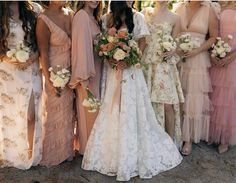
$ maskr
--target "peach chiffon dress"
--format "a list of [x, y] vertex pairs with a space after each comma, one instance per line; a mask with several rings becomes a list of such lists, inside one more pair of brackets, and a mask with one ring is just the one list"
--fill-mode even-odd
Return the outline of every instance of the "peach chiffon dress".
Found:
[[87, 97], [87, 93], [84, 86], [82, 86], [80, 82], [87, 83], [90, 90], [97, 98], [100, 98], [100, 82], [102, 66], [101, 61], [96, 52], [94, 51], [93, 46], [94, 39], [99, 32], [100, 34], [100, 30], [99, 26], [94, 18], [89, 17], [86, 11], [82, 9], [76, 13], [73, 19], [72, 28], [72, 74], [70, 84], [69, 82], [70, 87], [76, 90], [76, 94], [77, 120], [76, 130], [75, 149], [79, 151], [80, 155], [84, 153], [85, 147], [88, 139], [95, 120], [97, 116], [97, 113], [89, 113], [86, 108], [82, 104], [83, 100]]
[[[212, 110], [212, 106], [211, 102], [209, 98], [209, 93], [212, 92], [212, 88], [209, 74], [210, 62], [210, 57], [208, 51], [203, 51], [197, 55], [192, 57], [187, 58], [185, 62], [180, 62], [180, 77], [185, 99], [184, 108], [184, 112], [182, 128], [183, 141], [187, 142], [191, 141], [197, 143], [201, 140], [208, 141], [209, 132], [210, 116], [210, 111]], [[206, 36], [208, 33], [209, 16], [211, 8], [210, 3], [204, 2], [200, 8], [193, 17], [188, 26], [188, 20], [186, 10], [186, 4], [184, 3], [177, 9], [177, 13], [181, 16], [181, 34], [190, 34], [193, 38], [198, 38], [202, 45], [206, 40]]]
[[[47, 87], [44, 82], [43, 95], [43, 156], [40, 165], [50, 166], [57, 165], [73, 155], [73, 116], [73, 91], [68, 87], [63, 89], [60, 97], [53, 95], [49, 92]], [[59, 65], [63, 68], [70, 68], [71, 56], [71, 41], [66, 32], [64, 31], [45, 15], [40, 13], [39, 18], [42, 19], [47, 26], [50, 31], [51, 35], [50, 39], [49, 58], [51, 68]]]
[[[224, 67], [213, 67], [210, 72], [212, 81], [213, 88], [213, 92], [211, 97], [214, 108], [214, 113], [213, 111], [211, 116], [210, 133], [210, 142], [219, 143], [223, 144], [236, 145], [236, 78], [236, 59], [228, 65]], [[233, 35], [233, 39], [230, 42], [231, 47], [234, 52], [236, 49], [236, 10], [230, 9], [226, 9], [221, 13], [220, 18], [220, 36], [225, 38], [228, 34]]]

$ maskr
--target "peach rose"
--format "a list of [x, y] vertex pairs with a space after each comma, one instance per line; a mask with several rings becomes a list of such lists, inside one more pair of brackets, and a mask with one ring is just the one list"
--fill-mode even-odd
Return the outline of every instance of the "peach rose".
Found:
[[113, 43], [108, 43], [104, 45], [101, 45], [100, 47], [101, 51], [106, 52], [107, 52], [111, 51], [114, 47]]
[[128, 35], [127, 31], [119, 31], [118, 34], [118, 38], [124, 38]]

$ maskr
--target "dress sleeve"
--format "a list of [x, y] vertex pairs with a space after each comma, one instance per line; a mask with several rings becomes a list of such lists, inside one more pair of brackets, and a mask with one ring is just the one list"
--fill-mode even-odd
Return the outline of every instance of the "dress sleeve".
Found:
[[95, 75], [94, 57], [93, 46], [93, 41], [92, 37], [91, 28], [89, 22], [90, 21], [88, 15], [84, 12], [83, 11], [85, 10], [80, 10], [75, 16], [73, 19], [72, 26], [72, 53], [71, 57], [72, 61], [72, 72], [71, 79], [69, 85], [72, 88], [76, 88], [78, 84], [82, 81], [87, 81], [90, 77], [94, 77]]
[[143, 14], [139, 12], [136, 12], [134, 15], [134, 26], [135, 24], [133, 32], [134, 39], [136, 39], [136, 40], [150, 35], [150, 33], [148, 29], [147, 22], [146, 24], [145, 18]]

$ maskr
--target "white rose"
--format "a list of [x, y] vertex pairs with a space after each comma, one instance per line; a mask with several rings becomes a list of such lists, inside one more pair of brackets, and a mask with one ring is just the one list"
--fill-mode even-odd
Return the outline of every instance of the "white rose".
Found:
[[129, 40], [128, 44], [130, 47], [137, 48], [138, 47], [137, 42], [133, 40]]
[[8, 51], [7, 50], [6, 56], [10, 58], [14, 56], [13, 55], [16, 53], [16, 49], [12, 49]]
[[216, 52], [220, 55], [225, 51], [221, 46], [220, 48], [216, 49]]
[[56, 77], [53, 81], [53, 86], [55, 87], [59, 87], [64, 88], [66, 83], [65, 82], [62, 78], [58, 77]]
[[220, 53], [220, 57], [223, 58], [227, 55], [226, 54], [224, 51], [221, 55]]
[[232, 35], [228, 35], [228, 37], [230, 40], [234, 38], [233, 37]]
[[117, 39], [113, 36], [108, 36], [107, 38], [108, 42], [113, 43], [117, 42]]
[[52, 66], [51, 68], [50, 66], [48, 70], [50, 71], [48, 72], [50, 72], [54, 71], [53, 70]]
[[84, 107], [90, 107], [90, 102], [86, 99], [85, 98], [82, 104]]
[[115, 54], [113, 56], [114, 59], [118, 61], [122, 60], [126, 57], [126, 53], [121, 49], [117, 48], [119, 49], [116, 49]]
[[230, 52], [231, 51], [231, 47], [227, 47], [226, 50], [226, 52]]
[[173, 47], [171, 43], [169, 42], [163, 42], [162, 44], [165, 50], [166, 48], [167, 51], [171, 51], [171, 50]]
[[94, 113], [98, 110], [94, 109], [92, 109], [87, 111], [90, 113]]
[[183, 43], [179, 45], [182, 50], [185, 51], [190, 51], [190, 49], [191, 45], [187, 43]]
[[63, 75], [64, 74], [70, 73], [69, 70], [68, 70], [64, 68], [62, 70]]
[[16, 52], [16, 59], [20, 62], [26, 62], [29, 58], [29, 53], [25, 51], [21, 50], [20, 50]]

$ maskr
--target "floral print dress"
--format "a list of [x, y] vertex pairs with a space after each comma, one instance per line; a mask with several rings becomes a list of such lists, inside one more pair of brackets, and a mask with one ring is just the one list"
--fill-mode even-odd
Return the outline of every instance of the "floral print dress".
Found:
[[[41, 114], [40, 110], [41, 92], [41, 79], [37, 62], [35, 62], [25, 70], [19, 70], [13, 65], [1, 60], [0, 65], [0, 167], [4, 167], [13, 166], [22, 169], [28, 169], [33, 165], [37, 165], [41, 159]], [[16, 44], [24, 39], [24, 32], [22, 28], [22, 22], [15, 22], [10, 19], [10, 35], [8, 39], [8, 46], [10, 49], [15, 47]], [[35, 110], [35, 119], [33, 143], [32, 156], [33, 157], [29, 158], [28, 133], [28, 116], [31, 110]], [[30, 98], [32, 94], [34, 97], [34, 109], [29, 110]]]
[[173, 27], [170, 23], [165, 22], [161, 23], [156, 23], [152, 21], [151, 15], [145, 17], [146, 18], [151, 36], [148, 37], [147, 40], [148, 45], [144, 53], [143, 58], [143, 62], [147, 64], [148, 68], [144, 70], [144, 72], [149, 91], [151, 99], [152, 104], [157, 118], [163, 128], [165, 127], [165, 117], [164, 104], [170, 104], [174, 106], [175, 118], [175, 141], [177, 146], [180, 147], [182, 143], [181, 131], [180, 122], [180, 108], [179, 103], [184, 103], [184, 98], [179, 77], [179, 73], [176, 66], [177, 62], [177, 58], [175, 61], [169, 60], [165, 62], [158, 56], [157, 51], [159, 49], [159, 45], [157, 41], [159, 37], [159, 32], [163, 30], [167, 35], [171, 35]]

